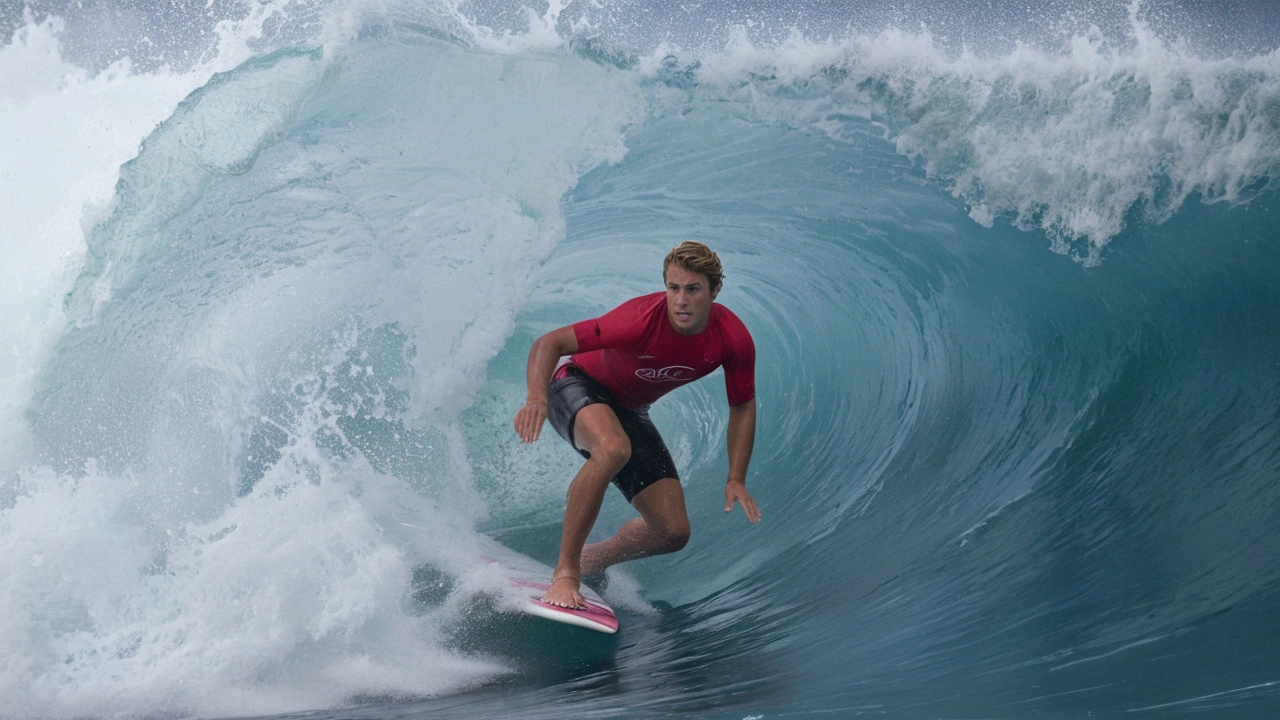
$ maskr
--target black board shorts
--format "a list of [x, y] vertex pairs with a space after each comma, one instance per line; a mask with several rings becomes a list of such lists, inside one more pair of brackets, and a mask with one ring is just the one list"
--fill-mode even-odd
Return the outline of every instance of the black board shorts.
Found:
[[582, 408], [595, 403], [606, 403], [614, 412], [631, 443], [632, 452], [629, 460], [612, 480], [629, 502], [644, 489], [664, 478], [679, 478], [674, 463], [660, 435], [650, 419], [646, 407], [634, 410], [619, 406], [606, 388], [575, 365], [567, 363], [557, 371], [548, 391], [548, 413], [551, 424], [561, 436], [585, 458], [590, 458], [590, 453], [578, 447], [573, 438], [575, 416]]

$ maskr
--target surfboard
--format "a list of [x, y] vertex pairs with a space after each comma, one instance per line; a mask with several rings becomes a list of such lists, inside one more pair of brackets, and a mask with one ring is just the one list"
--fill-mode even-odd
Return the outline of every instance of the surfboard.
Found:
[[540, 600], [549, 587], [553, 569], [547, 565], [510, 549], [493, 539], [485, 536], [482, 546], [482, 559], [486, 562], [495, 564], [519, 597], [518, 612], [552, 621], [608, 634], [616, 633], [620, 625], [612, 608], [592, 589], [584, 585], [580, 590], [587, 607], [580, 609], [570, 609], [544, 603]]

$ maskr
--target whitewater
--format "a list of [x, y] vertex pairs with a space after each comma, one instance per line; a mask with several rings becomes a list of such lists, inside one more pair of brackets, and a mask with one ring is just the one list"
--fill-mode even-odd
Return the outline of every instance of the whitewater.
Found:
[[[1175, 3], [1054, 4], [1039, 15], [1006, 2], [941, 7], [925, 0], [884, 11], [853, 3], [410, 2], [214, 0], [193, 6], [98, 2], [0, 5], [0, 696], [0, 718], [353, 717], [1271, 717], [1280, 712], [1280, 204], [1280, 27], [1263, 2], [1190, 11]], [[726, 265], [721, 301], [746, 322], [756, 340], [759, 429], [748, 483], [765, 516], [758, 526], [722, 512], [727, 408], [717, 377], [677, 390], [652, 408], [683, 477], [694, 535], [684, 552], [614, 567], [605, 593], [623, 622], [616, 638], [565, 638], [512, 621], [502, 579], [479, 558], [485, 534], [544, 562], [555, 559], [566, 487], [581, 459], [551, 435], [528, 447], [513, 434], [529, 344], [540, 334], [659, 288], [664, 254], [689, 237], [710, 244]], [[592, 538], [611, 532], [634, 512], [611, 492]]]

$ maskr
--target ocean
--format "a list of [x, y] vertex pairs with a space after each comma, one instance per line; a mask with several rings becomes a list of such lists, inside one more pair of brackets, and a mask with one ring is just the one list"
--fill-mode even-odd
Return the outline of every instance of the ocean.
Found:
[[[787, 718], [1268, 718], [1280, 716], [1280, 40], [1274, 2], [939, 3], [280, 0], [5, 2], [0, 7], [0, 663], [0, 718]], [[726, 401], [719, 374], [662, 398], [651, 411], [681, 470], [694, 534], [684, 552], [615, 566], [604, 594], [622, 619], [618, 636], [565, 633], [510, 615], [502, 578], [479, 557], [484, 534], [547, 563], [555, 559], [566, 488], [581, 459], [552, 433], [527, 446], [512, 431], [532, 339], [661, 287], [662, 257], [684, 238], [706, 241], [725, 262], [724, 303], [756, 338], [759, 427], [748, 481], [764, 520], [724, 512]], [[592, 537], [603, 538], [634, 512], [611, 490]]]

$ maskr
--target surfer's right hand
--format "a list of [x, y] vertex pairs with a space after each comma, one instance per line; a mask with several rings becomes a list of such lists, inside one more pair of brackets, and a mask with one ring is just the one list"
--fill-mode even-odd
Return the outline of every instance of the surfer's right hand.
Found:
[[523, 442], [530, 443], [538, 440], [543, 423], [547, 416], [547, 404], [545, 400], [531, 400], [517, 412], [514, 422], [514, 429]]

